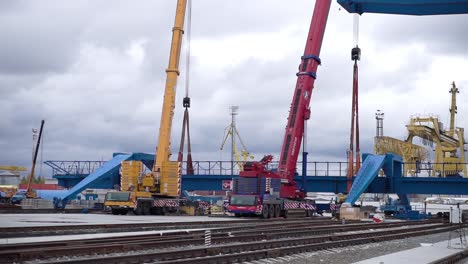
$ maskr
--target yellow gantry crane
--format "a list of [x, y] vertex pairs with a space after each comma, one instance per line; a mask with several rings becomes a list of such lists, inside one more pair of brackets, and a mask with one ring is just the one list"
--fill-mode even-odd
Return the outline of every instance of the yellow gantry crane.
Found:
[[465, 156], [465, 151], [464, 128], [455, 127], [455, 114], [457, 113], [456, 96], [459, 91], [454, 82], [450, 91], [451, 94], [450, 125], [449, 129], [444, 130], [443, 125], [438, 118], [433, 116], [415, 117], [411, 118], [407, 126], [408, 134], [407, 140], [403, 141], [388, 137], [380, 136], [376, 137], [375, 143], [376, 153], [381, 154], [386, 152], [390, 152], [401, 155], [405, 163], [405, 171], [411, 175], [420, 170], [416, 165], [428, 160], [430, 156], [424, 148], [413, 144], [413, 139], [417, 137], [421, 138], [424, 145], [435, 146], [433, 163], [426, 163], [427, 169], [432, 172], [432, 175], [438, 174], [443, 177], [447, 176], [456, 175], [463, 171], [464, 177], [468, 177]]
[[14, 166], [4, 166], [0, 165], [0, 170], [13, 171], [13, 172], [22, 171], [27, 171], [27, 168], [26, 167]]
[[433, 165], [432, 172], [441, 175], [442, 177], [454, 175], [458, 175], [458, 173], [463, 172], [464, 177], [468, 177], [465, 158], [465, 150], [464, 146], [466, 143], [464, 139], [464, 128], [455, 127], [455, 114], [457, 113], [456, 96], [459, 91], [454, 82], [453, 82], [450, 90], [451, 96], [450, 121], [450, 126], [448, 130], [444, 130], [442, 122], [441, 123], [437, 117], [419, 117], [411, 118], [408, 126], [407, 126], [409, 134], [406, 141], [411, 142], [415, 136], [422, 138], [424, 143], [431, 146], [435, 144], [434, 164]]

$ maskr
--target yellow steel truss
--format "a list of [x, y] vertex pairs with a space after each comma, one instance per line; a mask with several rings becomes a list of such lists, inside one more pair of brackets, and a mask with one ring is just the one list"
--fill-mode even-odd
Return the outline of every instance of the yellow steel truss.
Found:
[[374, 146], [375, 148], [375, 153], [381, 155], [387, 153], [393, 153], [401, 156], [405, 164], [405, 168], [404, 175], [413, 175], [417, 172], [416, 163], [421, 161], [428, 160], [430, 157], [429, 152], [423, 147], [410, 143], [390, 137], [384, 136], [375, 137], [375, 142]]

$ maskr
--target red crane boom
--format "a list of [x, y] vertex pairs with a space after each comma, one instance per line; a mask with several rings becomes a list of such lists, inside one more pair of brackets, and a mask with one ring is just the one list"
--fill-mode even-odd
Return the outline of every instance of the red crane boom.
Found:
[[331, 2], [331, 0], [316, 1], [313, 15], [303, 56], [301, 58], [301, 62], [297, 76], [297, 81], [289, 114], [288, 121], [285, 131], [278, 170], [281, 178], [285, 180], [282, 187], [280, 196], [286, 198], [299, 198], [304, 197], [304, 193], [299, 191], [294, 180], [294, 176], [296, 172], [296, 166], [303, 136], [304, 136], [304, 121], [309, 119], [310, 115], [310, 110], [309, 106], [316, 76], [317, 69], [321, 62], [319, 57]]
[[321, 62], [319, 57], [327, 20], [331, 3], [331, 0], [316, 1], [303, 56], [301, 57], [301, 61], [297, 75], [297, 80], [284, 137], [283, 142], [278, 170], [277, 172], [266, 170], [266, 165], [272, 160], [271, 155], [266, 156], [261, 162], [250, 162], [244, 165], [244, 170], [240, 172], [240, 177], [275, 178], [281, 178], [280, 198], [299, 199], [306, 197], [304, 191], [298, 189], [294, 177], [296, 173], [296, 166], [300, 148], [304, 134], [304, 121], [310, 119], [310, 110], [309, 106], [316, 76], [317, 69]]

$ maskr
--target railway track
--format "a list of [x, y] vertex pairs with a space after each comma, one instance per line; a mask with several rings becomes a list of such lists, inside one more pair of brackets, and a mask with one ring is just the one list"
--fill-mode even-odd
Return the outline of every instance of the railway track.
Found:
[[[48, 263], [138, 263], [150, 261], [177, 261], [181, 263], [192, 263], [194, 257], [204, 258], [201, 263], [219, 262], [215, 256], [219, 254], [225, 255], [228, 253], [234, 255], [228, 259], [232, 259], [236, 255], [243, 256], [244, 252], [256, 251], [264, 249], [270, 250], [267, 245], [271, 244], [275, 250], [284, 247], [328, 243], [347, 240], [362, 236], [368, 239], [372, 239], [378, 234], [393, 235], [401, 230], [415, 233], [446, 229], [451, 227], [436, 221], [384, 223], [379, 224], [365, 223], [358, 223], [342, 225], [322, 225], [310, 226], [304, 225], [304, 221], [294, 224], [290, 221], [287, 225], [279, 226], [272, 225], [247, 227], [242, 230], [229, 228], [211, 230], [212, 234], [211, 240], [213, 244], [211, 247], [204, 247], [205, 238], [204, 231], [198, 231], [191, 233], [174, 232], [161, 237], [152, 235], [113, 238], [31, 244], [3, 245], [0, 249], [0, 263], [20, 262], [30, 260], [35, 262]], [[46, 258], [57, 258], [71, 255], [77, 256], [77, 259], [44, 260]], [[91, 257], [90, 254], [109, 254], [118, 253], [113, 255]], [[185, 255], [188, 262], [183, 262]], [[147, 253], [148, 249], [155, 252]], [[261, 256], [258, 252], [253, 255]], [[367, 236], [372, 233], [372, 238]], [[272, 257], [271, 252], [267, 257]]]
[[106, 233], [126, 232], [147, 231], [157, 231], [181, 229], [213, 228], [226, 226], [236, 226], [241, 227], [244, 225], [274, 223], [304, 222], [305, 221], [310, 224], [322, 223], [326, 222], [331, 223], [336, 222], [330, 218], [324, 217], [311, 218], [303, 219], [285, 219], [281, 218], [273, 219], [258, 219], [236, 220], [214, 221], [173, 222], [171, 223], [140, 223], [118, 224], [103, 224], [81, 225], [67, 225], [45, 226], [11, 227], [6, 227], [0, 228], [0, 238], [8, 238], [31, 237], [42, 236], [65, 235], [85, 234]]

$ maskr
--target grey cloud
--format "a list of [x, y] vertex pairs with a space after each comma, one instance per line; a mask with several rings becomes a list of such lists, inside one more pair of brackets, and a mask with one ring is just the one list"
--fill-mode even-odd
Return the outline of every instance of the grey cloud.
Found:
[[63, 72], [74, 60], [79, 43], [78, 41], [83, 22], [86, 18], [86, 12], [81, 13], [80, 6], [76, 4], [53, 3], [44, 1], [45, 2], [19, 2], [12, 7], [0, 13], [0, 32], [2, 32], [3, 40], [0, 44], [0, 72], [11, 74], [25, 74], [47, 72]]
[[[28, 2], [24, 1], [0, 10], [0, 32], [9, 37], [9, 44], [0, 44], [0, 113], [0, 149], [0, 163], [29, 166], [31, 149], [31, 128], [39, 125], [40, 119], [46, 118], [44, 150], [44, 159], [110, 159], [112, 152], [154, 152], [159, 131], [159, 122], [175, 5], [175, 1], [145, 1], [141, 2], [115, 1], [111, 5], [106, 1], [81, 1], [65, 4], [54, 1]], [[301, 43], [284, 42], [296, 48], [298, 52], [280, 60], [266, 63], [262, 60], [252, 58], [227, 68], [222, 72], [206, 72], [200, 66], [205, 58], [193, 57], [191, 63], [191, 124], [193, 156], [195, 160], [229, 159], [228, 152], [221, 154], [219, 150], [225, 127], [230, 124], [229, 105], [240, 105], [237, 126], [249, 150], [259, 157], [271, 153], [278, 159], [296, 79], [295, 75], [303, 49], [314, 1], [297, 1], [294, 5], [283, 1], [193, 1], [192, 39], [218, 40], [244, 33], [277, 32], [287, 26], [303, 28]], [[329, 30], [326, 34], [322, 54], [323, 64], [319, 69], [311, 107], [312, 115], [308, 128], [308, 148], [310, 160], [344, 160], [348, 143], [352, 63], [349, 59], [349, 49], [341, 50]], [[363, 60], [361, 64], [361, 97], [376, 91], [379, 86], [405, 97], [413, 88], [408, 84], [415, 80], [417, 74], [426, 72], [432, 60], [431, 54], [420, 54], [405, 59], [402, 67], [388, 75], [370, 67], [363, 48]], [[375, 127], [373, 111], [383, 105], [389, 107], [387, 134], [397, 137], [403, 136], [407, 117], [421, 104], [398, 110], [382, 98], [371, 102], [361, 101], [361, 152], [371, 150]], [[376, 45], [391, 44], [398, 49], [397, 40], [382, 31], [388, 20], [380, 16], [362, 22], [363, 33]], [[178, 151], [183, 110], [181, 101], [183, 96], [184, 64], [182, 59], [172, 135], [172, 150], [174, 157]], [[424, 34], [417, 25], [407, 31], [416, 35], [411, 41], [429, 41], [434, 47], [448, 45], [446, 39], [462, 44], [464, 38], [454, 29], [444, 32], [446, 38], [430, 38], [430, 29], [425, 29]], [[350, 18], [333, 4], [329, 23], [346, 33]], [[145, 54], [142, 64], [133, 64], [127, 53], [131, 46], [140, 41]], [[463, 89], [468, 83], [459, 82], [462, 92], [460, 102], [466, 102]], [[435, 111], [446, 111], [447, 104], [443, 103], [440, 108], [433, 107]], [[402, 27], [402, 25], [387, 25], [386, 29]], [[227, 63], [221, 57], [217, 63]]]
[[468, 40], [468, 23], [465, 15], [453, 15], [420, 17], [402, 16], [394, 16], [388, 17], [371, 15], [369, 19], [364, 18], [361, 20], [371, 20], [366, 22], [371, 23], [375, 23], [371, 33], [377, 37], [379, 45], [398, 44], [408, 44], [414, 42], [418, 42], [426, 44], [429, 52], [434, 52], [440, 54], [467, 54], [466, 43]]

